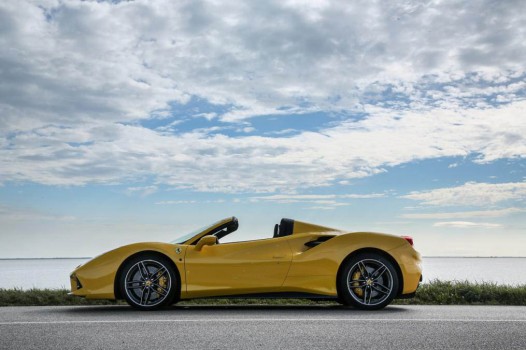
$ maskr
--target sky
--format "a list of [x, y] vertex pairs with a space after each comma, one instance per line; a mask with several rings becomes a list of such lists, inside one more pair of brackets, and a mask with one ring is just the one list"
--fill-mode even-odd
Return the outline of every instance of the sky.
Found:
[[272, 237], [273, 225], [286, 217], [350, 231], [371, 231], [414, 236], [415, 248], [425, 256], [526, 256], [526, 15], [526, 1], [247, 1], [101, 1], [9, 0], [0, 2], [0, 248], [0, 258], [61, 257], [91, 257], [124, 244], [141, 241], [168, 242], [192, 230], [228, 216], [239, 218], [240, 228], [230, 239], [239, 241]]

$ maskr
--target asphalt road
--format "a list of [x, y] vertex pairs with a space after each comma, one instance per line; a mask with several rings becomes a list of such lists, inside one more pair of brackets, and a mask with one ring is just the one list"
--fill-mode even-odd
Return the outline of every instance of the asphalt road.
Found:
[[73, 307], [0, 307], [0, 349], [225, 349], [442, 349], [526, 349], [526, 307], [478, 306], [392, 306], [380, 311], [366, 312], [340, 306], [301, 307], [253, 306], [212, 307], [208, 306], [178, 307], [156, 312], [139, 312], [125, 306]]

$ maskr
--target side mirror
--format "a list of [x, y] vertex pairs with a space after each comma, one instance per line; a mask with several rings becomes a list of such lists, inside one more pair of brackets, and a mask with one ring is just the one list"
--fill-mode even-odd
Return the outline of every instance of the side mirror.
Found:
[[196, 252], [197, 251], [201, 251], [204, 246], [209, 246], [217, 244], [217, 237], [213, 236], [214, 235], [210, 235], [208, 236], [202, 237], [197, 243], [195, 247]]

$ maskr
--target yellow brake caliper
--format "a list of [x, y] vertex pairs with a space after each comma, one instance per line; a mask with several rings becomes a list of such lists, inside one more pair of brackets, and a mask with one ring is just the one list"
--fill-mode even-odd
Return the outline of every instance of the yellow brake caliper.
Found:
[[[358, 287], [359, 286], [359, 282], [356, 281], [351, 284], [353, 287], [357, 287], [358, 288], [353, 288], [357, 296], [362, 297], [363, 295], [363, 289]], [[358, 280], [361, 276], [361, 275], [360, 271], [357, 271], [353, 274], [352, 279], [353, 280]]]
[[157, 289], [160, 294], [163, 290], [164, 289], [166, 289], [167, 285], [167, 277], [165, 276], [161, 276], [160, 278], [161, 273], [160, 273], [156, 276], [159, 278], [158, 281], [159, 288]]

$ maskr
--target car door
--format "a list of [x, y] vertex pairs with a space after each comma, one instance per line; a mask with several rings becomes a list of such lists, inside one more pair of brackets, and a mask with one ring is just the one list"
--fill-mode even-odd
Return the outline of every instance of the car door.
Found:
[[185, 258], [185, 267], [187, 295], [191, 297], [196, 297], [273, 292], [279, 292], [288, 272], [293, 257], [287, 241], [281, 238], [272, 238], [252, 241], [227, 243], [204, 246], [199, 252], [193, 245], [187, 248]]

